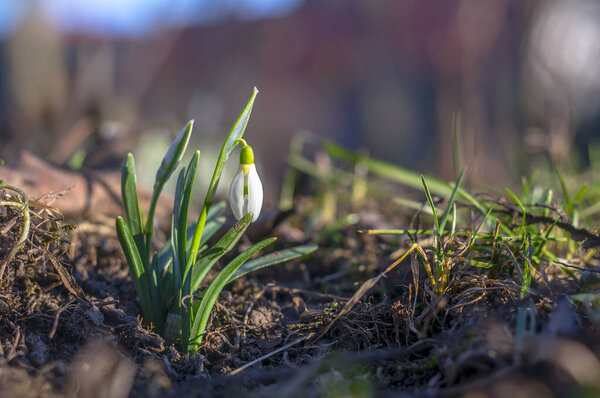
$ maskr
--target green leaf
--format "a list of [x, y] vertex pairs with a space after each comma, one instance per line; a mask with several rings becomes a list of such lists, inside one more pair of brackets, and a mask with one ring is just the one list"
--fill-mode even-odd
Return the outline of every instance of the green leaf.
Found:
[[155, 189], [158, 187], [162, 188], [176, 169], [184, 154], [191, 136], [194, 121], [190, 120], [187, 124], [178, 134], [168, 149], [156, 174], [155, 181]]
[[152, 303], [150, 295], [150, 284], [137, 248], [127, 224], [122, 217], [117, 217], [116, 222], [116, 229], [118, 238], [128, 263], [130, 271], [140, 302], [146, 322], [152, 322], [153, 318], [152, 309]]
[[166, 308], [169, 297], [163, 297], [163, 293], [160, 284], [160, 276], [157, 271], [157, 268], [155, 263], [159, 258], [154, 254], [152, 261], [150, 272], [150, 295], [152, 303], [153, 321], [155, 325], [157, 333], [162, 334], [162, 333], [164, 327]]
[[127, 223], [139, 252], [144, 253], [144, 244], [143, 229], [137, 191], [137, 187], [135, 165], [133, 154], [129, 153], [124, 160], [121, 170], [121, 185], [122, 203]]
[[229, 281], [236, 271], [253, 255], [260, 250], [274, 242], [277, 238], [268, 238], [254, 245], [236, 257], [219, 273], [215, 279], [206, 290], [200, 305], [195, 315], [190, 335], [192, 339], [188, 345], [188, 352], [194, 352], [201, 343], [213, 307], [220, 293], [224, 287]]
[[229, 283], [251, 272], [285, 262], [289, 261], [296, 258], [306, 256], [318, 249], [318, 245], [315, 244], [299, 246], [274, 252], [267, 255], [247, 262], [242, 266], [236, 270], [227, 283]]
[[179, 240], [177, 249], [179, 253], [180, 265], [184, 264], [187, 260], [187, 225], [189, 213], [189, 209], [193, 187], [197, 169], [199, 162], [200, 152], [196, 151], [188, 166], [183, 184], [181, 196], [179, 198], [180, 202], [178, 208], [178, 213], [176, 216], [176, 222]]
[[522, 203], [516, 195], [508, 188], [506, 188], [506, 190], [522, 212], [522, 220], [520, 228], [521, 230], [520, 234], [524, 231], [526, 218], [526, 211]]
[[185, 180], [185, 171], [181, 170], [178, 176], [175, 195], [171, 225], [171, 237], [169, 241], [170, 252], [172, 256], [173, 264], [174, 284], [173, 288], [178, 291], [181, 280], [181, 275], [183, 275], [185, 263], [185, 253], [181, 257], [181, 253], [179, 252], [180, 242], [184, 237], [179, 237], [178, 221], [181, 203], [182, 203], [181, 199], [183, 195], [183, 188]]
[[249, 213], [232, 227], [218, 242], [199, 258], [192, 268], [191, 273], [191, 279], [190, 290], [183, 293], [185, 294], [191, 294], [197, 290], [208, 272], [221, 257], [232, 249], [246, 230], [250, 223], [253, 215]]
[[[201, 242], [202, 245], [220, 229], [225, 224], [225, 218], [221, 217], [221, 215], [224, 211], [226, 207], [224, 201], [212, 206], [208, 214], [203, 235]], [[165, 272], [165, 267], [171, 262], [173, 253], [170, 242], [166, 242], [158, 252], [158, 260], [157, 267], [161, 272], [159, 273]], [[188, 251], [193, 237], [196, 223], [194, 222], [192, 225], [188, 226], [186, 236], [187, 245]]]
[[239, 116], [232, 128], [223, 145], [217, 161], [213, 175], [205, 200], [205, 205], [211, 203], [215, 195], [221, 175], [227, 160], [235, 146], [235, 141], [243, 136], [245, 130], [249, 120], [256, 96], [259, 93], [255, 86], [252, 96]]
[[574, 198], [574, 202], [576, 202], [580, 201], [588, 190], [588, 185], [583, 185], [577, 193]]

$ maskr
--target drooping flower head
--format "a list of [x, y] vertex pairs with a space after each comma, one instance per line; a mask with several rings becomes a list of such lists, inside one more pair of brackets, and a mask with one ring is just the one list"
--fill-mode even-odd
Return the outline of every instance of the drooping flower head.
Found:
[[233, 179], [231, 183], [229, 195], [232, 211], [237, 221], [249, 213], [253, 213], [252, 222], [258, 219], [262, 207], [263, 197], [263, 188], [254, 163], [254, 154], [252, 148], [244, 142], [243, 146], [240, 153], [240, 165], [238, 171]]

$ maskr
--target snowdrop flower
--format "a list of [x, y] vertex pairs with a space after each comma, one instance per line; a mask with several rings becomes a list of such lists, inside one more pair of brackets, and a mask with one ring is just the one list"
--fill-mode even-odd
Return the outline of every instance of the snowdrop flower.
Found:
[[231, 183], [229, 195], [232, 211], [237, 220], [242, 218], [249, 213], [253, 214], [252, 222], [257, 220], [261, 210], [263, 199], [263, 190], [261, 181], [256, 170], [253, 151], [251, 147], [244, 143], [240, 153], [240, 165], [237, 173]]

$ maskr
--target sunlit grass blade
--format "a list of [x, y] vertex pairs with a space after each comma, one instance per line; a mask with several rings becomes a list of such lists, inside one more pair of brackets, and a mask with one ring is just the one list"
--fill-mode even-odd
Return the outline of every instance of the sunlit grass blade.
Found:
[[473, 234], [473, 238], [470, 245], [472, 247], [474, 246], [475, 242], [479, 237], [478, 234], [481, 228], [484, 224], [491, 213], [493, 209], [489, 209], [475, 230]]
[[[433, 213], [430, 207], [426, 206], [423, 205], [423, 202], [421, 202], [405, 198], [399, 197], [398, 198], [394, 198], [393, 201], [398, 204], [414, 210], [421, 211], [426, 214], [433, 215]], [[443, 210], [439, 209], [436, 209], [437, 212], [441, 212]]]
[[[393, 164], [384, 162], [354, 153], [330, 141], [325, 140], [322, 144], [324, 149], [333, 157], [345, 160], [353, 163], [362, 162], [374, 173], [414, 188], [419, 188], [421, 185], [420, 175], [412, 171]], [[433, 178], [429, 178], [429, 183], [432, 191], [441, 196], [447, 196], [451, 194], [451, 188], [440, 180]]]
[[453, 210], [452, 215], [452, 222], [451, 226], [450, 235], [454, 235], [456, 231], [457, 215], [457, 210], [456, 203], [453, 203], [452, 206]]
[[587, 192], [589, 188], [589, 186], [587, 185], [583, 185], [580, 189], [575, 195], [574, 198], [574, 202], [577, 202], [581, 200]]
[[227, 283], [229, 283], [251, 272], [285, 262], [301, 257], [306, 256], [314, 252], [319, 246], [315, 244], [299, 246], [274, 252], [267, 255], [247, 262], [242, 266], [236, 270], [234, 274], [230, 278]]
[[564, 176], [560, 169], [556, 166], [555, 171], [559, 180], [559, 181], [566, 203], [565, 211], [571, 218], [574, 207], [574, 204], [573, 199], [569, 192]]
[[202, 339], [213, 307], [221, 291], [228, 282], [237, 269], [238, 269], [254, 254], [274, 242], [277, 238], [268, 238], [254, 245], [233, 259], [217, 276], [204, 293], [201, 303], [195, 315], [190, 335], [190, 344], [188, 346], [188, 352], [194, 352], [202, 342]]
[[406, 229], [375, 229], [371, 230], [360, 230], [357, 232], [372, 235], [409, 235], [410, 240], [413, 234], [432, 234], [435, 232], [429, 228], [429, 230], [425, 229], [418, 230]]
[[441, 239], [442, 231], [440, 231], [440, 227], [436, 209], [430, 192], [426, 182], [424, 176], [421, 175], [421, 179], [424, 190], [429, 204], [433, 214], [435, 228], [436, 230], [437, 241], [436, 244], [438, 252], [441, 250]]
[[304, 146], [304, 142], [306, 138], [304, 134], [297, 133], [291, 138], [288, 156], [288, 166], [284, 176], [281, 189], [279, 203], [279, 211], [286, 211], [292, 209], [297, 176], [297, 170], [290, 164], [290, 160], [294, 157], [300, 157]]
[[519, 198], [508, 188], [506, 188], [506, 190], [517, 205], [519, 208], [522, 214], [522, 219], [520, 229], [520, 234], [521, 234], [525, 231], [526, 212], [525, 208]]
[[340, 230], [349, 226], [357, 224], [359, 221], [359, 217], [356, 213], [352, 213], [331, 222], [327, 224], [327, 226], [321, 230], [318, 234], [317, 240], [320, 241], [330, 236], [336, 232]]
[[447, 219], [454, 204], [455, 196], [458, 190], [462, 181], [465, 172], [465, 168], [463, 168], [460, 173], [455, 185], [449, 198], [447, 207], [440, 221], [439, 228], [440, 228], [439, 232], [440, 236], [443, 235]]

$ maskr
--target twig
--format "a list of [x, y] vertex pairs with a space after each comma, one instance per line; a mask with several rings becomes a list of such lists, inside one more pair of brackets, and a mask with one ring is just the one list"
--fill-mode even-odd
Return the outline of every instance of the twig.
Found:
[[12, 346], [6, 358], [9, 363], [13, 360], [16, 355], [16, 351], [18, 346], [21, 335], [20, 327], [17, 326], [16, 331], [14, 337]]
[[269, 286], [265, 289], [271, 292], [285, 292], [291, 294], [299, 294], [308, 296], [312, 296], [321, 299], [333, 299], [339, 301], [347, 301], [351, 299], [347, 297], [343, 297], [336, 295], [318, 292], [312, 291], [296, 288], [290, 288], [279, 286]]
[[294, 341], [276, 349], [275, 350], [240, 367], [232, 371], [227, 375], [233, 376], [258, 363], [270, 357], [275, 355], [280, 352], [284, 351], [293, 346], [314, 336], [316, 334], [313, 332], [302, 337]]
[[51, 330], [48, 334], [48, 339], [53, 339], [57, 330], [60, 314], [66, 309], [74, 302], [74, 298], [70, 297], [66, 305], [59, 309], [56, 313], [54, 319], [53, 326]]
[[95, 306], [99, 308], [110, 305], [114, 304], [118, 304], [119, 302], [119, 300], [109, 300], [102, 302], [94, 303]]

